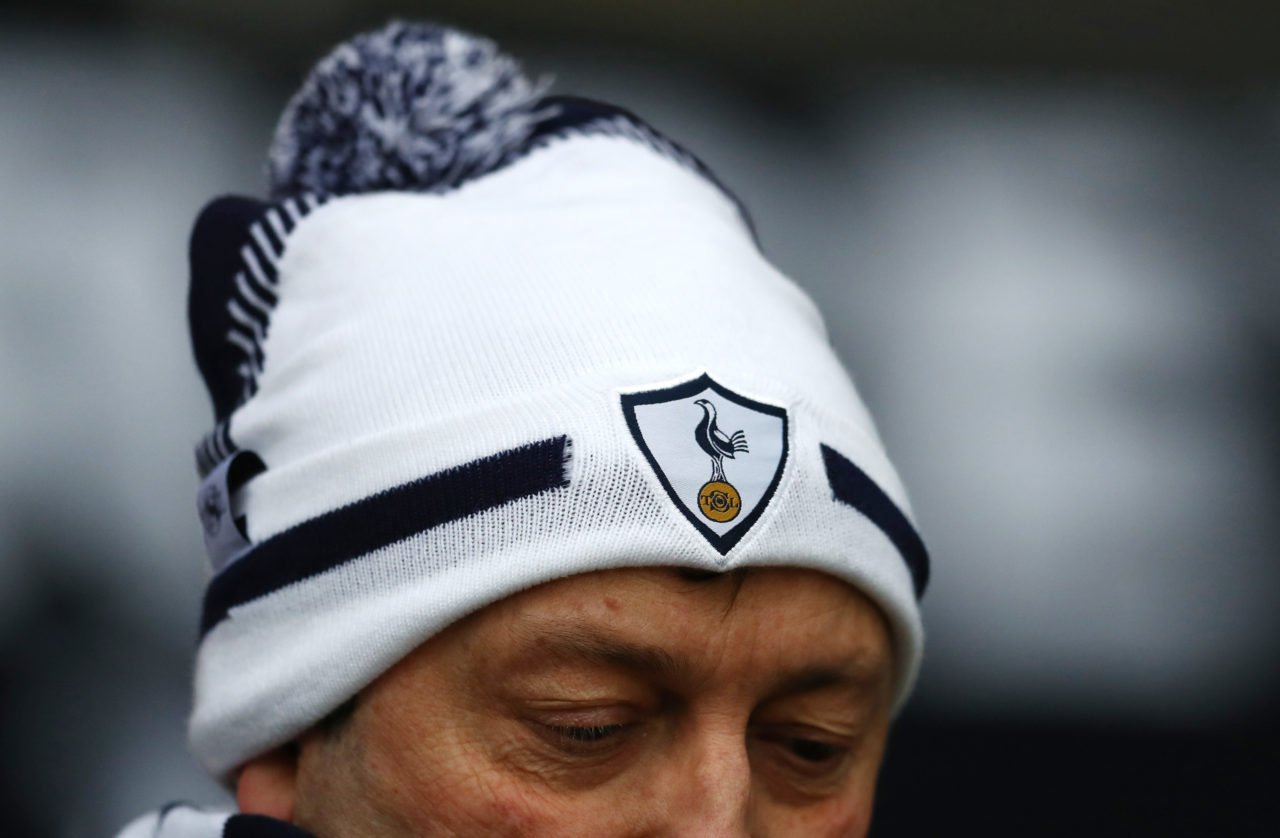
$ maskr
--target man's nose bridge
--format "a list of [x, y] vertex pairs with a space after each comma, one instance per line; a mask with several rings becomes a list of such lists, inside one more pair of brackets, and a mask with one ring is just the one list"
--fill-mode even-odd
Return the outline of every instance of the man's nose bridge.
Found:
[[746, 836], [751, 802], [752, 777], [743, 725], [721, 721], [698, 731], [692, 736], [682, 778], [678, 778], [685, 800], [680, 812], [681, 835], [724, 836]]

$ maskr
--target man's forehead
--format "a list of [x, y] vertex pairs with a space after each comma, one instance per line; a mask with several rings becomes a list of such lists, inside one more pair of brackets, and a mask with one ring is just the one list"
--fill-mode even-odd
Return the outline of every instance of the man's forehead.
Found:
[[793, 568], [753, 570], [751, 579], [713, 578], [699, 584], [671, 569], [609, 571], [566, 579], [514, 599], [502, 611], [491, 640], [505, 648], [499, 653], [509, 673], [574, 663], [606, 665], [674, 683], [704, 676], [710, 668], [743, 666], [777, 681], [779, 688], [812, 690], [828, 686], [858, 687], [883, 683], [890, 669], [889, 633], [877, 608], [853, 589], [833, 577]]
[[[707, 666], [707, 638], [701, 637], [690, 643], [684, 638], [672, 638], [674, 643], [662, 646], [629, 639], [627, 629], [580, 623], [565, 625], [548, 620], [536, 622], [521, 633], [524, 641], [513, 648], [521, 660], [516, 669], [536, 670], [548, 666], [584, 663], [614, 667], [668, 683], [683, 683], [697, 680]], [[776, 666], [768, 669], [758, 666], [758, 656], [750, 656], [751, 670], [772, 681], [771, 691], [778, 694], [813, 691], [829, 687], [868, 688], [882, 683], [888, 676], [888, 657], [874, 640], [848, 644], [847, 648], [835, 650], [819, 643], [797, 638], [794, 644], [779, 644], [775, 654], [763, 656], [774, 659]]]

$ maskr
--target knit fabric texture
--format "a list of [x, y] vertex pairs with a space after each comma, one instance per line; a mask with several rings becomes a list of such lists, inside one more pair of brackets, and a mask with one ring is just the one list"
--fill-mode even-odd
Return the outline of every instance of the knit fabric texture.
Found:
[[923, 638], [917, 603], [928, 573], [904, 490], [810, 299], [762, 256], [738, 202], [682, 151], [626, 112], [574, 121], [546, 101], [542, 129], [520, 130], [520, 146], [446, 189], [397, 187], [347, 194], [297, 192], [275, 203], [225, 201], [205, 211], [193, 237], [192, 322], [197, 354], [219, 417], [201, 452], [201, 515], [214, 567], [197, 659], [190, 739], [209, 770], [224, 777], [244, 761], [300, 734], [446, 625], [505, 596], [552, 579], [601, 569], [661, 565], [712, 570], [778, 565], [818, 569], [854, 584], [882, 608], [894, 635], [896, 702], [904, 701], [916, 676]]

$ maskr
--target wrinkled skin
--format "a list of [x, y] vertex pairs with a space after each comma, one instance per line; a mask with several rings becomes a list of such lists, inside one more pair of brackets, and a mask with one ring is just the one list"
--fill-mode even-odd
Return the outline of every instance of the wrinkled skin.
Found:
[[859, 592], [831, 576], [794, 568], [762, 569], [698, 580], [671, 568], [607, 570], [563, 579], [520, 593], [468, 617], [430, 640], [363, 691], [351, 716], [335, 730], [314, 730], [295, 745], [256, 759], [242, 771], [237, 792], [242, 809], [294, 821], [322, 838], [428, 835], [617, 836], [663, 835], [858, 836], [866, 833], [891, 710], [891, 652], [888, 631], [880, 612]]

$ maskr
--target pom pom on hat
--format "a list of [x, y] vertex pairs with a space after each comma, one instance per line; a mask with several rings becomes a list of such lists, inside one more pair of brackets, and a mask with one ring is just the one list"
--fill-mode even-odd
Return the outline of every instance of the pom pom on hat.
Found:
[[521, 149], [540, 119], [535, 109], [548, 84], [527, 79], [514, 58], [502, 53], [489, 40], [435, 24], [397, 21], [344, 42], [318, 63], [281, 116], [269, 154], [268, 171], [271, 195], [274, 200], [309, 192], [330, 195], [395, 190], [437, 191], [451, 188], [467, 178], [496, 167]]

